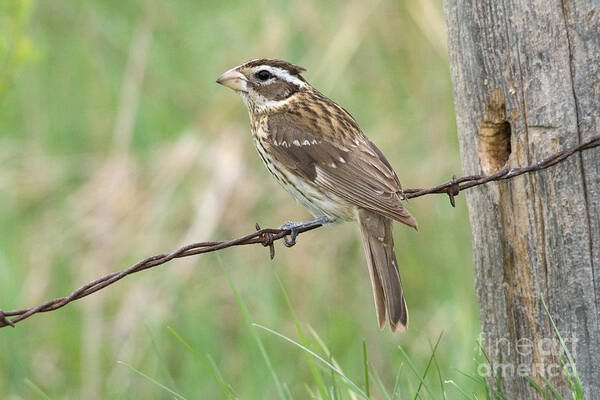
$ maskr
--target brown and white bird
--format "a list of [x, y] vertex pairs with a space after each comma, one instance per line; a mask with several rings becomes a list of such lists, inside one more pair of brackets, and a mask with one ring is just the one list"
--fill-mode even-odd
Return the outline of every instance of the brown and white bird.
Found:
[[371, 280], [379, 326], [383, 329], [387, 316], [392, 331], [407, 329], [408, 315], [394, 250], [392, 223], [394, 219], [416, 229], [417, 222], [401, 203], [404, 198], [398, 177], [380, 150], [367, 138], [351, 115], [344, 109], [310, 86], [300, 74], [306, 69], [281, 60], [269, 59], [256, 59], [234, 68], [222, 74], [216, 81], [240, 94], [248, 109], [253, 140], [260, 156], [267, 168], [282, 186], [318, 219], [304, 223], [285, 223], [282, 228], [291, 229], [293, 241], [299, 228], [309, 224], [351, 220], [356, 220], [359, 224]]

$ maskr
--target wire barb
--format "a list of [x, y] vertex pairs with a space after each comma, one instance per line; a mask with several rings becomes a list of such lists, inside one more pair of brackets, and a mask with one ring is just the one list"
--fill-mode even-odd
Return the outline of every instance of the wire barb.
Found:
[[457, 179], [456, 175], [452, 175], [452, 181], [451, 179], [452, 185], [447, 188], [446, 192], [449, 198], [452, 207], [455, 208], [455, 196], [457, 196], [460, 192], [460, 187], [458, 183], [457, 184]]
[[[262, 244], [265, 247], [269, 247], [269, 251], [270, 259], [273, 260], [275, 256], [275, 252], [273, 234], [269, 232], [265, 232], [262, 236], [263, 241]], [[255, 225], [256, 230], [259, 231], [261, 230], [259, 223], [257, 222]]]
[[[193, 243], [182, 247], [168, 254], [160, 254], [149, 257], [119, 272], [110, 273], [88, 283], [74, 291], [67, 296], [50, 300], [35, 307], [9, 311], [0, 311], [0, 328], [7, 326], [15, 327], [15, 324], [37, 313], [53, 311], [82, 298], [90, 295], [132, 274], [164, 264], [174, 259], [187, 257], [216, 251], [235, 246], [258, 244], [269, 248], [269, 255], [272, 260], [275, 255], [274, 242], [282, 239], [291, 234], [290, 229], [261, 228], [257, 222], [255, 231], [239, 238], [226, 241], [217, 241]], [[554, 154], [538, 163], [523, 168], [505, 168], [490, 175], [474, 175], [457, 178], [454, 174], [450, 181], [431, 188], [423, 189], [404, 189], [403, 196], [407, 199], [433, 194], [447, 194], [452, 206], [455, 207], [455, 196], [467, 189], [494, 181], [507, 180], [526, 173], [543, 170], [559, 163], [578, 152], [600, 146], [600, 135], [596, 135], [577, 145]], [[303, 227], [297, 229], [297, 235], [318, 228], [323, 225], [319, 223]]]

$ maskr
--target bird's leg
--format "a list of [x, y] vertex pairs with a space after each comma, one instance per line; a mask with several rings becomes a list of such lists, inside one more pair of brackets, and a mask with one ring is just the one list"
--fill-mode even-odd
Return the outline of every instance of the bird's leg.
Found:
[[279, 227], [279, 229], [284, 230], [290, 229], [290, 241], [284, 236], [284, 241], [286, 246], [290, 247], [296, 244], [296, 238], [298, 234], [301, 229], [306, 228], [314, 227], [326, 224], [335, 222], [335, 219], [325, 216], [324, 216], [311, 220], [300, 222], [296, 222], [288, 221]]

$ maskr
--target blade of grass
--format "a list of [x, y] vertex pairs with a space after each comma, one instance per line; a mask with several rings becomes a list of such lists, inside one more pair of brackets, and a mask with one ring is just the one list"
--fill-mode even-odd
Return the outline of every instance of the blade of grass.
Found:
[[562, 396], [554, 386], [545, 376], [541, 375], [542, 380], [544, 380], [544, 381], [548, 387], [549, 387], [556, 399], [560, 400], [564, 400]]
[[425, 379], [431, 364], [438, 346], [442, 337], [443, 333], [443, 331], [442, 331], [439, 336], [433, 350], [432, 354], [429, 359], [424, 372], [423, 375], [423, 379], [422, 377], [421, 382], [418, 387], [414, 397], [414, 400], [416, 400], [419, 395], [419, 393]]
[[298, 347], [311, 355], [325, 365], [334, 372], [338, 375], [352, 387], [356, 393], [361, 395], [363, 398], [368, 399], [365, 393], [351, 380], [340, 370], [330, 363], [309, 349], [293, 340], [280, 333], [262, 325], [254, 323], [254, 326], [258, 327], [287, 341]]
[[577, 371], [575, 362], [560, 333], [550, 313], [543, 296], [541, 296], [541, 300], [546, 313], [549, 319], [563, 349], [566, 355], [570, 365], [572, 369], [572, 373], [574, 380], [574, 385], [575, 387], [573, 393], [574, 399], [583, 399], [583, 390], [581, 382]]
[[[500, 399], [506, 399], [501, 389], [501, 373], [496, 371], [495, 378], [496, 388], [492, 388], [489, 384], [488, 379], [483, 379], [483, 384], [486, 389], [486, 393], [492, 392], [496, 397], [500, 397]], [[488, 356], [483, 346], [479, 340], [475, 341], [478, 345], [480, 350], [484, 356], [490, 367], [490, 371], [494, 371], [494, 367], [492, 362]], [[470, 376], [460, 371], [459, 372], [466, 376]], [[500, 371], [500, 367], [498, 367], [498, 371]]]
[[[334, 365], [339, 371], [343, 372], [343, 370], [332, 355], [330, 351], [324, 342], [317, 333], [311, 325], [308, 325], [308, 329], [311, 334], [324, 353], [329, 359], [332, 365]], [[356, 400], [356, 395], [349, 387], [348, 394], [352, 400]], [[346, 382], [342, 381], [343, 384], [347, 386]]]
[[34, 392], [41, 398], [42, 398], [46, 400], [50, 400], [50, 397], [38, 386], [29, 379], [25, 377], [24, 382], [33, 392]]
[[362, 344], [363, 350], [363, 364], [364, 368], [365, 384], [365, 390], [367, 397], [370, 397], [369, 375], [368, 366], [368, 360], [366, 342], [363, 338]]
[[123, 365], [127, 367], [150, 382], [156, 385], [179, 399], [186, 400], [186, 398], [178, 393], [157, 381], [151, 377], [138, 370], [132, 366], [122, 361], [117, 361], [117, 363]]
[[488, 380], [480, 377], [474, 376], [472, 376], [457, 369], [455, 369], [455, 371], [481, 385], [486, 389], [486, 393], [490, 392], [494, 394], [495, 398], [498, 398], [502, 400], [506, 400], [506, 398], [502, 392], [495, 389], [490, 386]]
[[291, 392], [287, 384], [287, 383], [284, 382], [283, 386], [284, 392], [287, 396], [288, 399], [292, 399], [295, 397], [293, 397]]
[[481, 385], [487, 386], [487, 380], [481, 377], [477, 376], [473, 376], [457, 369], [453, 369], [457, 372], [465, 377], [466, 377]]
[[549, 400], [553, 400], [551, 396], [536, 382], [530, 377], [529, 376], [525, 376], [526, 380], [545, 398], [543, 399]]
[[340, 393], [339, 392], [339, 388], [337, 384], [335, 372], [331, 371], [332, 391], [332, 397], [334, 400], [336, 399], [340, 399], [341, 397]]
[[401, 372], [404, 365], [404, 363], [401, 363], [399, 367], [395, 377], [394, 386], [392, 392], [392, 397], [395, 398], [399, 398], [400, 396], [400, 382]]
[[273, 379], [280, 399], [285, 400], [285, 394], [283, 390], [283, 387], [273, 366], [270, 358], [262, 341], [255, 328], [253, 322], [246, 305], [236, 288], [230, 276], [219, 253], [216, 254], [220, 266], [226, 278], [235, 297], [244, 319], [257, 344], [258, 348]]
[[228, 398], [236, 398], [238, 397], [230, 386], [225, 383], [213, 369], [207, 361], [199, 354], [193, 349], [191, 345], [187, 343], [179, 333], [169, 326], [166, 327], [169, 331], [187, 350], [189, 352], [198, 360], [203, 367], [213, 378], [221, 387], [224, 392]]
[[164, 375], [168, 379], [171, 386], [177, 388], [175, 381], [169, 371], [166, 365], [165, 359], [159, 349], [152, 331], [146, 322], [144, 322], [145, 329], [151, 341], [153, 351], [154, 351], [159, 361], [159, 364]]
[[[354, 387], [344, 379], [336, 381], [341, 385], [348, 390], [348, 395], [351, 400], [355, 400], [358, 398], [354, 390]], [[328, 377], [332, 370], [326, 365], [319, 363], [315, 364], [319, 370], [323, 375], [323, 376], [327, 375]], [[331, 390], [331, 386], [327, 386], [328, 394], [330, 394]], [[338, 368], [339, 371], [343, 372], [344, 371]], [[319, 396], [316, 396], [320, 399], [323, 399]], [[336, 365], [332, 363], [335, 368]], [[357, 387], [356, 383], [354, 383]]]
[[399, 398], [399, 396], [397, 397], [392, 394], [390, 397], [390, 395], [385, 387], [385, 386], [379, 374], [375, 368], [373, 368], [372, 371], [373, 378], [383, 396], [385, 396], [385, 400], [391, 400], [394, 398]]
[[473, 399], [459, 386], [452, 380], [446, 380], [445, 383], [454, 386], [466, 399], [471, 400]]
[[577, 398], [575, 394], [575, 385], [571, 376], [571, 374], [569, 370], [568, 365], [565, 361], [565, 360], [562, 354], [559, 354], [559, 356], [564, 373], [570, 389], [574, 399], [578, 399]]
[[[282, 281], [277, 273], [275, 273], [276, 277], [278, 281], [286, 303], [291, 315], [295, 325], [298, 334], [300, 339], [300, 343], [306, 347], [308, 347], [307, 341], [295, 312], [292, 306], [291, 301], [285, 288]], [[313, 358], [309, 354], [305, 353], [306, 358], [312, 375], [318, 390], [321, 395], [322, 399], [328, 399], [328, 395], [326, 386], [320, 374], [315, 365]]]
[[[207, 354], [207, 358], [210, 365], [213, 370], [218, 378], [224, 383], [233, 391], [232, 386], [226, 383], [225, 382], [223, 376], [212, 356], [209, 354]], [[236, 395], [236, 397], [240, 397], [238, 396]]]
[[401, 352], [403, 356], [406, 360], [409, 367], [425, 388], [429, 394], [432, 398], [436, 398], [435, 397], [428, 385], [425, 382], [417, 371], [414, 365], [410, 359], [410, 358], [403, 348], [399, 345], [398, 347]]
[[308, 393], [310, 397], [310, 398], [319, 400], [319, 397], [315, 394], [307, 383], [304, 383], [304, 386]]
[[[435, 365], [439, 380], [441, 392], [442, 392], [443, 398], [445, 400], [447, 399], [445, 388], [438, 363], [437, 364], [437, 359], [435, 356], [435, 351], [432, 349], [432, 351], [434, 356], [433, 360]], [[432, 347], [431, 342], [429, 342], [430, 348], [432, 348]]]

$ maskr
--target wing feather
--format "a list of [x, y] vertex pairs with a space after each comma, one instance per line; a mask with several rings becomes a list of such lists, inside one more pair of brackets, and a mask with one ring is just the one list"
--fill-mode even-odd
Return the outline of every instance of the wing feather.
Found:
[[338, 135], [335, 141], [328, 139], [336, 132], [331, 132], [331, 125], [319, 125], [315, 119], [308, 119], [289, 112], [282, 112], [270, 116], [268, 121], [269, 135], [265, 140], [275, 158], [285, 166], [318, 185], [324, 187], [350, 203], [362, 207], [416, 228], [416, 221], [404, 207], [401, 201], [401, 185], [394, 171], [379, 149], [359, 131], [354, 133], [354, 138]]

